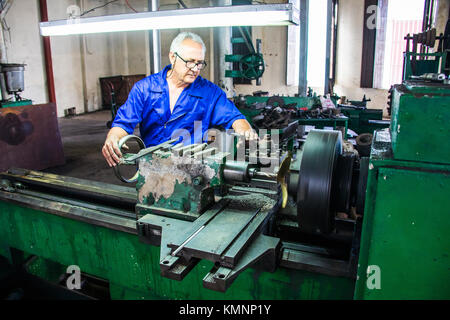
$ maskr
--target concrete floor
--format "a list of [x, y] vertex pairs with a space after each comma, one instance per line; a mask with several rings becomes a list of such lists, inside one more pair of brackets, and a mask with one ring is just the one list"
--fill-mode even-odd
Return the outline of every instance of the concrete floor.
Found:
[[[103, 157], [101, 150], [107, 134], [109, 130], [106, 125], [107, 121], [112, 119], [110, 110], [102, 110], [96, 112], [75, 116], [60, 118], [58, 120], [64, 151], [66, 161], [65, 165], [50, 168], [40, 171], [66, 176], [109, 183], [117, 185], [133, 186], [135, 184], [129, 184], [121, 182], [115, 175], [112, 168], [109, 167], [106, 161]], [[127, 167], [122, 170], [124, 175], [129, 179], [133, 174], [136, 167]], [[135, 135], [139, 132], [135, 130]]]

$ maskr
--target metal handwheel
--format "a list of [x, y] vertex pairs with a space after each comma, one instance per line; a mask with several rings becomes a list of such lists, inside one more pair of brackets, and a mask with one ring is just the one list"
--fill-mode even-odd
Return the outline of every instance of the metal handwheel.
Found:
[[243, 77], [250, 80], [254, 80], [260, 78], [263, 74], [265, 70], [264, 60], [261, 54], [253, 53], [246, 55], [240, 59], [239, 64], [239, 68], [241, 73]]

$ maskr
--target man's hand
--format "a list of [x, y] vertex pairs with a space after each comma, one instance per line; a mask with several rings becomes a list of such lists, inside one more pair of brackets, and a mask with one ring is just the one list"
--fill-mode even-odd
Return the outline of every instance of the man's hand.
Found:
[[245, 130], [243, 134], [241, 133], [245, 138], [245, 140], [257, 140], [259, 137], [255, 130], [254, 129]]
[[120, 139], [128, 134], [126, 131], [118, 127], [112, 127], [108, 134], [102, 149], [102, 153], [110, 167], [116, 166], [119, 162], [120, 157], [122, 157], [122, 154], [118, 146], [118, 143]]
[[[237, 134], [245, 137], [245, 141], [254, 140], [258, 140], [258, 135], [254, 129], [253, 130], [247, 120], [243, 119], [237, 119], [232, 125], [233, 128]], [[240, 148], [244, 142], [240, 138], [236, 147]]]

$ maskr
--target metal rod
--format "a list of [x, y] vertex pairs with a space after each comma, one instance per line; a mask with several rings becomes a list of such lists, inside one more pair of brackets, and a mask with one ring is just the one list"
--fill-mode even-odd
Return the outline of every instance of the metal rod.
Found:
[[[54, 80], [52, 62], [52, 58], [50, 41], [49, 37], [42, 36], [44, 49], [45, 67], [47, 80], [47, 84], [48, 98], [50, 103], [56, 103], [56, 98]], [[41, 22], [48, 22], [48, 15], [47, 4], [46, 0], [40, 0], [39, 5]]]
[[327, 16], [326, 29], [327, 27], [326, 34], [325, 57], [325, 64], [324, 95], [330, 93], [330, 62], [331, 40], [331, 34], [333, 6], [332, 0], [327, 0]]
[[238, 28], [241, 34], [250, 53], [255, 53], [255, 50], [251, 40], [250, 38], [249, 40], [246, 33], [241, 26], [238, 26]]
[[183, 249], [185, 245], [189, 242], [201, 231], [205, 228], [206, 224], [204, 225], [203, 225], [193, 234], [186, 240], [172, 253], [171, 254], [172, 256], [176, 256], [177, 253]]
[[300, 0], [300, 49], [299, 56], [300, 54], [299, 67], [299, 83], [298, 92], [299, 96], [306, 96], [307, 90], [307, 57], [308, 49], [307, 51], [308, 45], [308, 32], [309, 0]]
[[[256, 48], [257, 46], [256, 50], [257, 54], [262, 54], [262, 46], [261, 39], [256, 39]], [[256, 85], [261, 85], [261, 78], [257, 78], [256, 81]]]
[[[160, 30], [151, 30], [149, 33], [150, 60], [150, 67], [151, 73], [158, 73], [161, 69], [161, 53], [160, 34]], [[159, 0], [148, 0], [148, 11], [158, 11], [159, 7]]]

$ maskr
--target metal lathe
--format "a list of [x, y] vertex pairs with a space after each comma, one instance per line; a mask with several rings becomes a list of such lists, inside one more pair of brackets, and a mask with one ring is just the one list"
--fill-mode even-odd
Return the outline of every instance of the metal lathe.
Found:
[[[136, 187], [125, 187], [16, 168], [0, 174], [0, 254], [10, 265], [24, 267], [27, 272], [57, 285], [62, 283], [68, 266], [77, 265], [81, 271], [86, 296], [98, 297], [100, 292], [112, 299], [414, 299], [449, 298], [450, 262], [448, 252], [450, 222], [448, 209], [450, 205], [450, 130], [448, 125], [449, 85], [407, 80], [393, 88], [391, 99], [392, 120], [389, 128], [375, 131], [369, 157], [362, 157], [344, 140], [339, 130], [311, 130], [306, 136], [298, 135], [298, 123], [292, 123], [277, 140], [268, 133], [256, 148], [248, 147], [241, 156], [222, 147], [228, 143], [183, 145], [171, 141], [147, 148], [137, 136], [127, 136], [119, 145], [134, 140], [140, 147], [138, 152], [125, 154], [115, 172], [121, 180], [136, 183]], [[126, 179], [120, 171], [125, 165], [137, 165], [136, 176]], [[420, 128], [432, 125], [439, 137]]]

